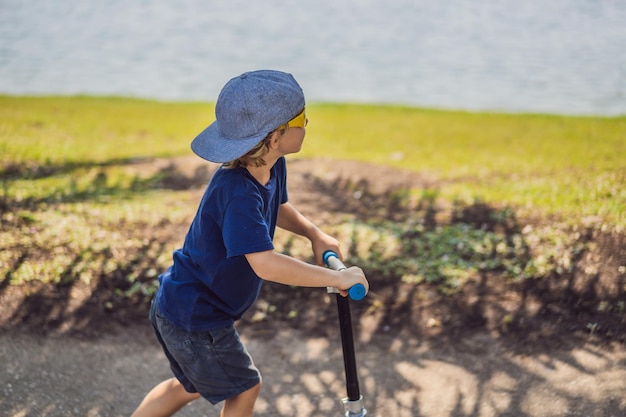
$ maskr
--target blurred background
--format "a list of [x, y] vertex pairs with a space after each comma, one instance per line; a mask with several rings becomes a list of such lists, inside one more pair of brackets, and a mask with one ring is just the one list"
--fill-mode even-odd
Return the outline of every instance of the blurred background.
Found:
[[225, 81], [249, 69], [274, 68], [294, 73], [310, 102], [394, 103], [431, 108], [567, 114], [611, 115], [626, 114], [626, 3], [622, 0], [492, 0], [488, 1], [452, 0], [442, 2], [411, 0], [304, 0], [297, 2], [282, 0], [251, 1], [163, 0], [112, 0], [94, 3], [78, 0], [0, 0], [0, 94], [63, 94], [114, 95], [173, 100], [214, 102]]

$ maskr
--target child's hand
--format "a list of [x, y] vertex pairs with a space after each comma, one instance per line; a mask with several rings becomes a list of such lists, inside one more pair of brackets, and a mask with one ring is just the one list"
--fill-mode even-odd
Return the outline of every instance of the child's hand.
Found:
[[344, 297], [348, 296], [348, 290], [355, 285], [361, 284], [366, 288], [366, 294], [369, 290], [369, 284], [362, 269], [356, 266], [352, 266], [345, 270], [339, 271], [342, 277], [341, 284], [337, 288], [342, 296]]
[[342, 255], [339, 248], [339, 244], [338, 240], [331, 236], [323, 232], [319, 231], [319, 232], [315, 239], [311, 239], [312, 248], [315, 260], [318, 265], [322, 266], [324, 265], [323, 258], [323, 254], [328, 250], [335, 252], [340, 260], [342, 259]]

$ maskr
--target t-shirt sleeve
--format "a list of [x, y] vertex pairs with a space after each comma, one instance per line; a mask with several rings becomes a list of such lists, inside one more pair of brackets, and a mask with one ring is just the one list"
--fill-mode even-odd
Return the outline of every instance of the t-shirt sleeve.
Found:
[[224, 222], [222, 231], [227, 257], [231, 258], [237, 256], [274, 249], [268, 225], [263, 216], [263, 203], [261, 199], [254, 196], [242, 196], [234, 199], [227, 205], [224, 215]]

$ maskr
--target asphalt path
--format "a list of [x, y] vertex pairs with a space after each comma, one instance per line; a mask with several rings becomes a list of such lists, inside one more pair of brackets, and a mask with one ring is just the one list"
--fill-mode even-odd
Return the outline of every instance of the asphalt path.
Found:
[[[434, 344], [409, 336], [394, 335], [393, 328], [385, 334], [359, 333], [356, 346], [359, 381], [369, 417], [479, 417], [496, 416], [535, 417], [552, 416], [623, 417], [626, 413], [626, 349], [622, 344], [600, 346], [591, 342], [571, 348], [525, 354], [513, 353], [486, 331], [477, 332], [456, 345]], [[39, 336], [10, 331], [0, 335], [0, 417], [128, 416], [151, 387], [171, 375], [164, 357], [147, 326], [135, 326], [93, 339], [83, 339], [65, 335]], [[310, 337], [295, 329], [286, 329], [273, 334], [254, 334], [253, 330], [244, 328], [240, 332], [264, 377], [262, 392], [255, 409], [258, 416], [343, 416], [344, 412], [341, 399], [346, 395], [340, 337]], [[198, 399], [179, 412], [178, 417], [218, 416], [220, 407]]]

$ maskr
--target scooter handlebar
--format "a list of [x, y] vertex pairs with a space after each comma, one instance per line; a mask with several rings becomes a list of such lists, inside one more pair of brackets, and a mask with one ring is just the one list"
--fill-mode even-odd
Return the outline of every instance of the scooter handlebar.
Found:
[[[339, 258], [335, 252], [331, 250], [327, 250], [323, 255], [323, 261], [326, 266], [332, 269], [339, 271], [347, 269], [347, 268]], [[366, 294], [366, 288], [361, 284], [357, 284], [348, 289], [348, 293], [351, 299], [355, 301], [358, 301], [364, 298]]]

